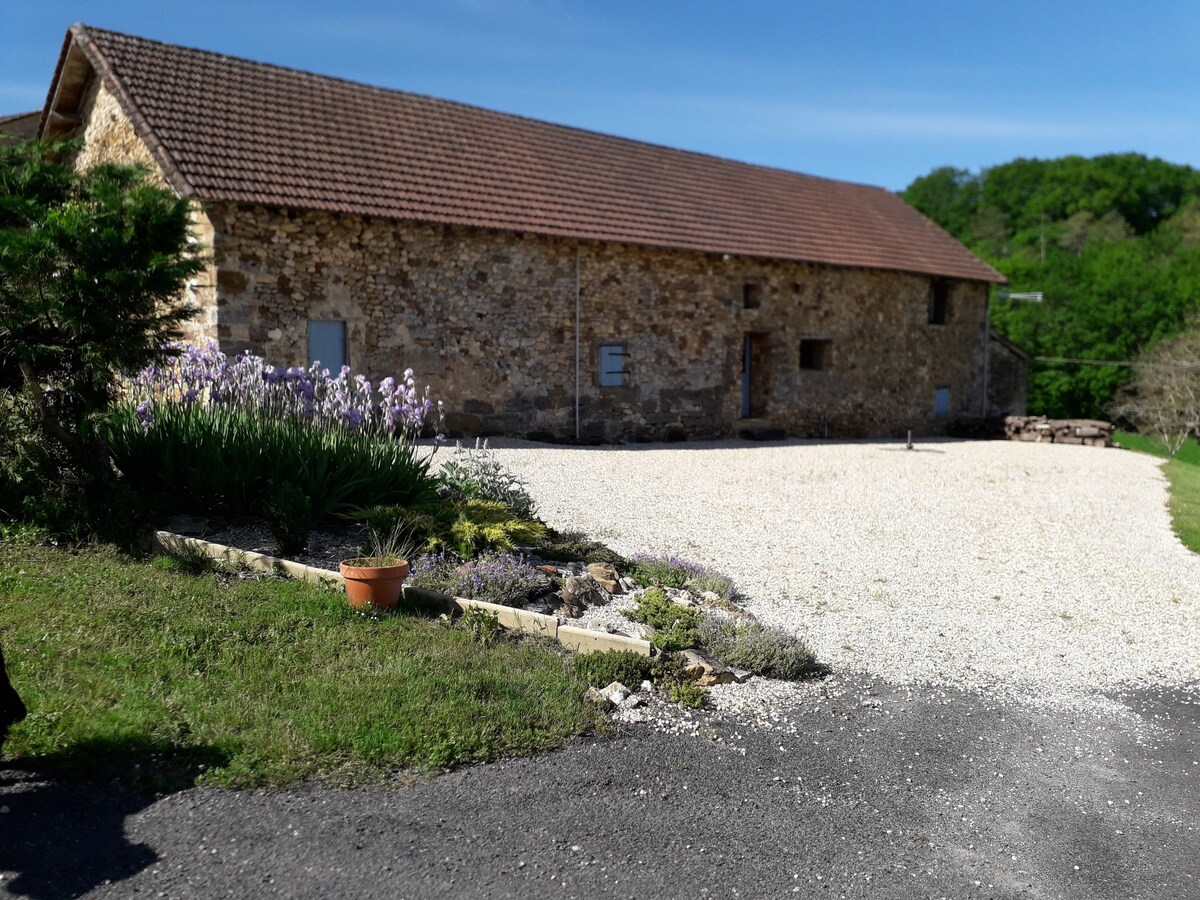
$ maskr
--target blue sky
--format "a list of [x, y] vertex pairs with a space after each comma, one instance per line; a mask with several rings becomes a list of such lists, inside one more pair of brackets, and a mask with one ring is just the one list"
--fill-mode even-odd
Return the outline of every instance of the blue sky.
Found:
[[0, 5], [0, 114], [41, 107], [67, 25], [79, 21], [149, 37], [476, 104], [494, 109], [783, 168], [899, 189], [941, 164], [973, 169], [1015, 158], [1135, 151], [1200, 168], [1200, 3], [1156, 0], [970, 2], [966, 0], [798, 0], [791, 2], [452, 0], [369, 2], [314, 0], [250, 0], [61, 2], [57, 0], [4, 0]]

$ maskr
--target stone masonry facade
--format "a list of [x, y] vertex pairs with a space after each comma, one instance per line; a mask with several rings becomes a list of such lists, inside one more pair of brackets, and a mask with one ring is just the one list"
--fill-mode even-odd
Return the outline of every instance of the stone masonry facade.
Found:
[[[572, 440], [576, 430], [576, 297], [579, 314], [578, 400], [580, 436], [589, 441], [696, 439], [736, 434], [743, 429], [830, 438], [932, 435], [982, 413], [986, 283], [943, 281], [944, 324], [930, 324], [930, 276], [581, 241], [464, 227], [214, 202], [196, 210], [196, 238], [211, 251], [211, 265], [189, 286], [187, 300], [202, 308], [187, 336], [193, 340], [215, 339], [226, 352], [253, 350], [277, 365], [306, 365], [309, 321], [345, 322], [347, 363], [374, 379], [411, 367], [446, 408], [451, 432]], [[85, 108], [81, 166], [114, 160], [154, 165], [152, 156], [111, 94], [94, 86]], [[601, 347], [620, 372], [620, 386], [601, 386]]]

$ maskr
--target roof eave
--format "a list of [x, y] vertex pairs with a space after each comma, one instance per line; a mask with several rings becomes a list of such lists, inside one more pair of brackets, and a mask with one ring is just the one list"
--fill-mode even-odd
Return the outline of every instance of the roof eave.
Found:
[[84, 24], [76, 23], [68, 29], [39, 125], [39, 137], [57, 137], [69, 132], [79, 125], [82, 102], [92, 74], [100, 78], [105, 88], [112, 93], [130, 121], [138, 137], [142, 140], [161, 169], [168, 184], [181, 196], [194, 196], [195, 190], [156, 135], [115, 72], [109, 61], [91, 39]]

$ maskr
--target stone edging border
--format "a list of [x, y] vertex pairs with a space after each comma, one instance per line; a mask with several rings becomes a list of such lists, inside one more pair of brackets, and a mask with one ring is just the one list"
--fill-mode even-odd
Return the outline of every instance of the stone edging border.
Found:
[[[406, 585], [403, 589], [405, 599], [438, 605], [453, 614], [472, 608], [481, 609], [495, 616], [501, 626], [510, 629], [545, 636], [556, 640], [568, 649], [581, 653], [615, 650], [632, 652], [648, 657], [652, 655], [650, 641], [561, 624], [556, 616], [542, 614], [477, 600], [468, 599]], [[256, 571], [280, 575], [327, 586], [343, 586], [344, 580], [340, 573], [264, 554], [164, 531], [154, 531], [153, 544], [167, 553], [198, 553], [220, 562]]]

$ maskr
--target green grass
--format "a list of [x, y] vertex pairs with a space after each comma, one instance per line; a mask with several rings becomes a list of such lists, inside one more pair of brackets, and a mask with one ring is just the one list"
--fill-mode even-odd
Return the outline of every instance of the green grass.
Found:
[[[1169, 505], [1173, 528], [1183, 544], [1194, 552], [1200, 553], [1200, 443], [1190, 439], [1162, 468], [1170, 484], [1170, 496]], [[1117, 432], [1113, 438], [1120, 447], [1165, 458], [1167, 454], [1161, 444], [1153, 439], [1140, 435]]]
[[107, 548], [73, 552], [12, 542], [0, 545], [0, 636], [12, 678], [30, 710], [29, 719], [14, 728], [4, 752], [29, 765], [65, 767], [82, 774], [120, 779], [144, 788], [169, 791], [195, 782], [242, 786], [283, 784], [317, 778], [356, 783], [549, 749], [600, 725], [596, 710], [582, 698], [587, 685], [565, 658], [536, 643], [504, 641], [488, 648], [461, 629], [411, 615], [354, 613], [339, 592], [279, 579], [240, 581], [164, 557], [148, 562], [130, 560]]

